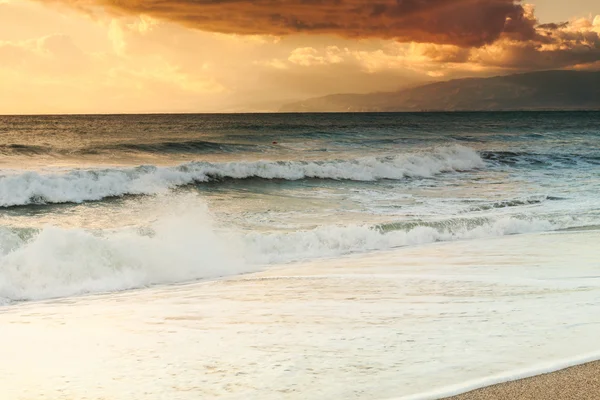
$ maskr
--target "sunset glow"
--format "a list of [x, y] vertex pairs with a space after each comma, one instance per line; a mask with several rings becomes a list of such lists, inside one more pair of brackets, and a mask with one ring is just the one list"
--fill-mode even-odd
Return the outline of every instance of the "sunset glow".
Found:
[[273, 111], [283, 102], [336, 93], [363, 93], [394, 90], [424, 82], [471, 76], [499, 75], [523, 71], [554, 69], [594, 69], [600, 66], [600, 4], [593, 0], [562, 2], [540, 0], [532, 5], [510, 0], [477, 1], [473, 0], [383, 1], [376, 3], [362, 0], [305, 2], [299, 0], [277, 1], [175, 1], [55, 0], [51, 1], [0, 0], [0, 114], [59, 113]]

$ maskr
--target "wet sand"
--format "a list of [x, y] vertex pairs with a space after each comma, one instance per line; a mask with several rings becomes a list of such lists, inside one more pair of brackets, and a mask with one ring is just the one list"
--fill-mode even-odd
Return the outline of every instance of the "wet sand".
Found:
[[555, 372], [491, 386], [476, 390], [460, 395], [447, 398], [449, 400], [555, 400], [591, 400], [600, 398], [600, 361], [569, 368]]

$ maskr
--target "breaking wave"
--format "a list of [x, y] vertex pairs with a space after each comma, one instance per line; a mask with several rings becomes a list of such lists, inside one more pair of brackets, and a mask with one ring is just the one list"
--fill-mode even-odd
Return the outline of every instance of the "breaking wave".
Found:
[[47, 227], [39, 230], [31, 229], [0, 228], [0, 303], [62, 297], [91, 293], [125, 290], [157, 284], [164, 284], [219, 277], [249, 272], [257, 268], [246, 264], [241, 254], [236, 254], [231, 237], [226, 241], [219, 236], [206, 209], [195, 204], [185, 207], [181, 204], [173, 206], [173, 210], [145, 229], [129, 229], [110, 231], [96, 231]]
[[363, 252], [439, 242], [493, 237], [516, 234], [558, 230], [566, 224], [547, 220], [512, 217], [503, 217], [498, 219], [486, 218], [453, 219], [435, 222], [415, 221], [384, 224], [373, 226], [325, 226], [306, 231], [299, 231], [287, 233], [249, 233], [244, 238], [244, 242], [254, 252], [250, 254], [253, 260], [265, 263], [277, 263], [295, 261], [307, 258], [331, 257], [358, 252]]
[[61, 203], [77, 203], [127, 195], [147, 195], [161, 193], [173, 188], [190, 184], [223, 179], [245, 179], [252, 178], [294, 180], [309, 179], [321, 179], [367, 181], [386, 179], [398, 180], [408, 178], [430, 177], [445, 172], [466, 171], [484, 167], [485, 164], [477, 152], [469, 148], [458, 146], [437, 149], [428, 153], [409, 153], [396, 156], [377, 158], [373, 157], [350, 160], [316, 161], [264, 161], [219, 163], [193, 162], [174, 167], [143, 166], [135, 168], [118, 168], [99, 170], [73, 170], [61, 173], [18, 172], [0, 177], [0, 207], [7, 207], [34, 204]]
[[437, 223], [403, 223], [372, 226], [325, 226], [310, 230], [291, 232], [255, 232], [247, 233], [219, 230], [205, 207], [171, 200], [164, 207], [170, 211], [147, 227], [97, 231], [51, 227], [36, 229], [0, 228], [0, 303], [63, 297], [92, 293], [117, 291], [159, 284], [178, 283], [240, 274], [260, 270], [267, 264], [289, 262], [444, 241], [472, 239], [561, 229], [570, 226], [566, 222], [511, 217], [441, 221]]

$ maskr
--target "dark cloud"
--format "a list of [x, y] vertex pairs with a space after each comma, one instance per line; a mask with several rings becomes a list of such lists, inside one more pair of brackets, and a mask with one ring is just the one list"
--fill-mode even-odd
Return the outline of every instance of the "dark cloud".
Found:
[[586, 44], [568, 44], [556, 45], [546, 49], [541, 49], [536, 43], [529, 43], [522, 45], [518, 45], [507, 43], [499, 45], [496, 57], [481, 56], [477, 61], [481, 64], [490, 67], [496, 67], [512, 69], [522, 71], [557, 69], [592, 64], [600, 60], [600, 47], [596, 46], [592, 47]]
[[328, 34], [353, 39], [367, 38], [390, 39], [400, 42], [415, 42], [449, 46], [424, 48], [421, 55], [439, 64], [458, 63], [476, 63], [497, 68], [526, 69], [549, 69], [596, 63], [600, 58], [600, 22], [584, 21], [538, 24], [531, 7], [523, 5], [520, 0], [42, 0], [63, 3], [91, 13], [101, 10], [116, 15], [143, 15], [205, 31], [232, 34], [249, 35], [253, 34], [282, 36], [295, 34], [314, 35]]
[[376, 38], [455, 45], [463, 47], [478, 47], [494, 42], [504, 34], [519, 40], [526, 40], [535, 36], [535, 21], [531, 19], [519, 0], [289, 0], [52, 0], [90, 11], [100, 6], [107, 11], [120, 14], [147, 15], [158, 19], [171, 21], [200, 30], [232, 34], [258, 34], [287, 35], [300, 33], [311, 34], [333, 34], [348, 38]]
[[567, 22], [564, 22], [560, 23], [549, 23], [537, 25], [539, 29], [548, 30], [556, 30], [567, 27], [570, 24]]
[[[464, 63], [475, 64], [482, 68], [493, 69], [508, 69], [518, 71], [557, 69], [576, 67], [580, 68], [597, 67], [600, 60], [600, 15], [593, 20], [584, 18], [566, 23], [555, 23], [535, 25], [535, 34], [527, 38], [513, 36], [508, 29], [493, 43], [479, 48], [462, 48], [455, 46], [444, 46], [432, 44], [419, 44], [419, 54], [426, 57], [432, 62], [442, 64], [459, 64]], [[529, 20], [535, 20], [530, 13]]]

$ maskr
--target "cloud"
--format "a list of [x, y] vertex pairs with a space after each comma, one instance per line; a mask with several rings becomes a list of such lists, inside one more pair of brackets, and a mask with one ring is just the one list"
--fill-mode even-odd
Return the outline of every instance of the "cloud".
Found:
[[90, 61], [86, 55], [74, 44], [69, 36], [62, 34], [51, 34], [40, 38], [21, 41], [0, 41], [0, 68], [7, 68], [16, 66], [21, 69], [38, 73], [43, 72], [45, 73], [50, 72], [57, 75], [64, 75], [75, 74], [81, 71]]
[[[440, 44], [430, 33], [439, 28], [425, 26], [418, 29], [428, 34], [418, 34], [416, 22], [409, 21], [411, 39], [427, 40], [423, 43], [388, 40], [385, 32], [362, 30], [367, 25], [357, 16], [355, 25], [336, 15], [329, 19], [340, 26], [347, 24], [357, 34], [334, 32], [339, 35], [308, 35], [312, 33], [332, 32], [303, 30], [298, 34], [280, 35], [261, 20], [256, 20], [257, 34], [238, 29], [236, 35], [207, 31], [195, 22], [200, 5], [192, 7], [191, 22], [166, 18], [166, 10], [173, 5], [171, 0], [162, 0], [163, 9], [157, 11], [159, 1], [135, 1], [146, 9], [139, 13], [132, 11], [130, 0], [120, 0], [121, 5], [106, 7], [110, 2], [102, 0], [72, 0], [70, 4], [96, 14], [97, 18], [59, 6], [47, 6], [52, 0], [38, 2], [15, 0], [9, 3], [0, 1], [0, 94], [0, 112], [133, 112], [164, 111], [191, 112], [224, 110], [231, 105], [288, 101], [340, 92], [363, 93], [394, 90], [426, 81], [495, 74], [532, 69], [569, 68], [599, 68], [597, 36], [600, 26], [600, 17], [536, 26], [533, 10], [522, 4], [520, 12], [524, 27], [533, 26], [534, 30], [515, 30], [512, 22], [505, 22], [495, 40], [478, 47], [467, 47], [462, 37]], [[483, 1], [448, 0], [444, 2], [423, 1], [402, 2], [422, 9], [426, 4], [451, 10], [470, 3], [474, 11]], [[301, 0], [306, 12], [335, 2], [327, 0]], [[431, 18], [408, 8], [414, 18]], [[433, 15], [450, 17], [453, 13], [443, 13], [440, 8]], [[338, 1], [341, 8], [357, 0]], [[254, 13], [242, 14], [235, 18], [253, 18]], [[386, 16], [382, 27], [393, 22], [391, 16]], [[269, 0], [275, 10], [281, 1]], [[220, 9], [225, 13], [233, 6], [227, 5]], [[290, 15], [300, 11], [286, 7]], [[458, 25], [447, 32], [460, 32]], [[179, 0], [177, 4], [191, 3], [186, 0]], [[293, 5], [295, 0], [284, 2]]]
[[289, 68], [288, 64], [285, 63], [285, 61], [274, 58], [275, 59], [263, 60], [255, 60], [252, 65], [263, 66], [281, 70], [285, 70]]
[[491, 45], [478, 49], [472, 49], [466, 62], [488, 66], [519, 70], [556, 69], [595, 63], [600, 60], [600, 18], [593, 19], [579, 19], [559, 24], [549, 24], [538, 26], [536, 38], [526, 41], [516, 41], [509, 38], [504, 38]]
[[535, 36], [534, 22], [519, 0], [287, 0], [68, 0], [43, 0], [64, 3], [90, 13], [94, 13], [103, 10], [113, 14], [142, 15], [154, 19], [170, 21], [200, 30], [230, 34], [282, 36], [301, 33], [310, 34], [333, 34], [348, 38], [371, 38], [392, 39], [403, 42], [428, 42], [442, 44], [452, 44], [463, 47], [477, 47], [494, 42], [502, 35], [524, 40]]
[[534, 37], [527, 40], [519, 40], [509, 35], [503, 36], [495, 42], [478, 48], [466, 48], [454, 45], [427, 43], [408, 43], [389, 42], [378, 48], [364, 48], [329, 46], [298, 47], [290, 52], [288, 57], [270, 61], [267, 65], [284, 67], [292, 64], [314, 70], [320, 68], [336, 65], [346, 69], [358, 69], [367, 74], [379, 74], [392, 71], [411, 71], [435, 78], [453, 78], [477, 75], [487, 75], [526, 71], [570, 68], [585, 69], [592, 69], [600, 67], [600, 17], [577, 19], [566, 23], [538, 26]]
[[[440, 70], [453, 71], [459, 69], [472, 71], [493, 70], [522, 70], [564, 68], [592, 64], [600, 60], [598, 53], [598, 34], [600, 30], [600, 18], [565, 22], [538, 24], [533, 7], [518, 0], [250, 0], [46, 0], [45, 4], [52, 2], [64, 4], [99, 16], [108, 13], [111, 24], [110, 36], [115, 52], [122, 55], [128, 51], [127, 44], [123, 38], [126, 31], [149, 35], [165, 21], [208, 32], [229, 41], [238, 41], [255, 46], [267, 46], [280, 43], [286, 37], [300, 38], [303, 42], [285, 58], [265, 53], [263, 60], [254, 60], [254, 64], [281, 70], [289, 68], [291, 64], [306, 67], [348, 63], [348, 59], [358, 59], [368, 72], [396, 66], [404, 68], [427, 67], [423, 73], [440, 77]], [[388, 52], [385, 48], [375, 49], [360, 53], [356, 50], [344, 51], [339, 49], [317, 50], [320, 40], [316, 35], [331, 39], [331, 34], [358, 44], [366, 39], [402, 43], [416, 43], [409, 54]]]
[[[93, 14], [109, 13], [112, 19], [116, 16], [135, 16], [139, 18], [136, 25], [114, 25], [111, 35], [117, 53], [124, 53], [126, 49], [121, 37], [124, 29], [147, 33], [162, 21], [168, 21], [203, 31], [212, 32], [233, 40], [254, 41], [258, 44], [277, 43], [277, 38], [296, 34], [309, 35], [335, 35], [348, 39], [379, 39], [423, 44], [414, 48], [409, 58], [418, 65], [435, 63], [447, 69], [456, 69], [457, 64], [470, 65], [468, 69], [480, 68], [521, 70], [562, 68], [595, 63], [600, 60], [598, 38], [600, 19], [538, 24], [533, 7], [516, 0], [274, 0], [45, 0], [66, 4]], [[317, 51], [311, 38], [308, 46], [299, 46], [287, 58], [256, 63], [284, 70], [289, 63], [305, 67], [341, 63], [348, 57], [340, 50]], [[398, 65], [397, 61], [382, 49], [379, 54], [356, 55], [370, 65], [367, 70], [379, 69], [372, 64]]]
[[518, 40], [510, 36], [501, 36], [496, 42], [477, 48], [465, 48], [453, 45], [425, 43], [412, 43], [409, 47], [397, 46], [370, 52], [362, 52], [355, 54], [368, 70], [378, 70], [382, 68], [402, 67], [425, 71], [428, 75], [438, 77], [450, 75], [456, 76], [457, 71], [476, 73], [494, 72], [493, 73], [572, 68], [581, 68], [592, 69], [600, 65], [600, 15], [593, 19], [589, 18], [576, 19], [565, 23], [540, 25], [536, 27], [536, 35], [528, 40]]
[[221, 93], [228, 90], [214, 79], [210, 79], [198, 77], [185, 72], [179, 67], [171, 65], [165, 62], [160, 63], [156, 62], [151, 67], [134, 69], [123, 67], [113, 68], [108, 71], [109, 78], [109, 82], [115, 84], [121, 88], [129, 86], [129, 89], [150, 89], [164, 92], [173, 88], [176, 88], [184, 92], [199, 94]]
[[328, 46], [322, 55], [318, 50], [312, 47], [306, 47], [294, 49], [288, 58], [290, 62], [303, 66], [323, 65], [340, 63], [344, 61], [342, 57], [342, 51], [336, 46]]

